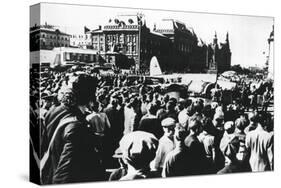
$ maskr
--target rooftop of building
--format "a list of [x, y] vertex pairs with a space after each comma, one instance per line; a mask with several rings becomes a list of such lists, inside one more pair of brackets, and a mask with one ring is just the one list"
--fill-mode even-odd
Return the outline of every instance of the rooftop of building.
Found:
[[97, 29], [99, 30], [92, 30], [91, 33], [103, 33], [103, 30], [101, 29]]
[[138, 31], [140, 23], [143, 25], [141, 26], [145, 26], [145, 21], [141, 19], [141, 15], [139, 14], [121, 14], [123, 15], [118, 15], [114, 17], [109, 18], [107, 22], [104, 25], [103, 29], [107, 31], [110, 30], [126, 30], [131, 31], [133, 30]]
[[37, 25], [35, 24], [34, 26], [30, 27], [30, 34], [33, 33], [40, 31], [53, 32], [57, 32], [58, 34], [70, 36], [70, 35], [61, 31], [60, 30], [58, 26], [51, 25], [46, 23], [42, 25]]
[[178, 20], [172, 19], [163, 19], [155, 25], [155, 31], [158, 32], [170, 34], [168, 33], [174, 33], [175, 30], [179, 30], [181, 31], [190, 33], [191, 35], [195, 35], [194, 29], [191, 26], [187, 27], [186, 24]]
[[118, 15], [115, 17], [109, 18], [108, 23], [107, 21], [106, 25], [117, 25], [121, 24], [130, 25], [138, 25], [139, 18], [137, 14], [129, 14], [131, 15], [127, 14], [129, 15]]
[[152, 31], [150, 31], [151, 34], [165, 38], [169, 39], [168, 38], [168, 37], [158, 32]]

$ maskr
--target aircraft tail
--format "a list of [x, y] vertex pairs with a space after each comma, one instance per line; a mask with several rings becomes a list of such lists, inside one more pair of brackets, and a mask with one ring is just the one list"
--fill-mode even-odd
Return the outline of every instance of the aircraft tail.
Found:
[[156, 76], [161, 75], [163, 74], [160, 67], [159, 63], [156, 57], [157, 56], [153, 56], [150, 62], [150, 76]]
[[63, 63], [61, 63], [61, 59], [60, 54], [56, 54], [53, 65], [55, 66], [59, 66]]

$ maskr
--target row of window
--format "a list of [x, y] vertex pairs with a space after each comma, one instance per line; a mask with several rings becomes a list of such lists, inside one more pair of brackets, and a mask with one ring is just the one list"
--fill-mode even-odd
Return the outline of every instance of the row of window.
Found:
[[[130, 54], [134, 53], [133, 54], [137, 53], [137, 49], [136, 45], [132, 45], [128, 44], [130, 45], [117, 46], [116, 45], [117, 51], [121, 51], [122, 50], [129, 54]], [[150, 48], [142, 48], [141, 51], [141, 53], [147, 53], [152, 54], [159, 55], [161, 54], [161, 50], [160, 49]], [[99, 45], [96, 43], [93, 44], [93, 49], [95, 50], [104, 51], [104, 47], [103, 45]], [[113, 45], [106, 45], [106, 51], [108, 51], [112, 50]]]
[[41, 34], [41, 38], [48, 38], [52, 39], [65, 40], [65, 41], [70, 40], [66, 37], [62, 37], [64, 36], [59, 37], [61, 36], [56, 36], [44, 34]]
[[93, 54], [88, 54], [76, 53], [68, 52], [64, 52], [63, 57], [65, 62], [66, 61], [77, 61], [92, 62], [98, 61], [98, 56]]
[[177, 50], [184, 52], [191, 52], [191, 46], [189, 45], [187, 45], [180, 43], [176, 46]]
[[52, 48], [55, 47], [69, 47], [69, 45], [67, 44], [56, 43], [50, 42], [49, 45], [45, 45], [47, 44], [43, 41], [41, 41], [40, 44], [42, 47], [47, 47], [48, 46]]
[[106, 51], [108, 51], [112, 50], [112, 49], [114, 45], [116, 49], [113, 50], [120, 51], [124, 51], [128, 53], [136, 53], [137, 48], [135, 44], [133, 45], [130, 44], [126, 45], [119, 45], [115, 46], [114, 44], [112, 45], [108, 44], [110, 45], [106, 45]]
[[138, 25], [131, 25], [120, 24], [116, 25], [110, 25], [104, 26], [104, 29], [120, 29], [118, 28], [127, 29], [138, 29]]
[[147, 46], [148, 45], [160, 47], [160, 45], [161, 45], [159, 41], [148, 40], [144, 40], [143, 42], [144, 46]]
[[[104, 51], [104, 49], [103, 45], [100, 45], [100, 47], [98, 44], [94, 43], [93, 46], [94, 51], [95, 50]], [[97, 47], [99, 46], [99, 48]]]
[[149, 54], [156, 55], [160, 55], [161, 54], [160, 50], [152, 49], [142, 48], [141, 51], [141, 53]]
[[90, 36], [86, 35], [85, 35], [71, 35], [70, 38], [77, 39], [87, 39], [85, 40], [90, 39]]
[[100, 42], [103, 42], [104, 38], [102, 37], [101, 37], [99, 38], [98, 36], [94, 36], [96, 37], [93, 37], [93, 41], [97, 42], [98, 41], [98, 37], [100, 40]]
[[87, 45], [91, 45], [91, 43], [87, 42], [80, 42], [74, 41], [70, 43], [72, 44], [70, 45], [76, 46]]
[[108, 43], [111, 42], [116, 43], [114, 42], [119, 43], [125, 43], [132, 42], [136, 42], [136, 37], [137, 39], [136, 35], [120, 35], [116, 34], [118, 35], [108, 35], [107, 34], [106, 39]]
[[174, 30], [170, 29], [157, 29], [156, 31], [160, 33], [169, 33], [174, 32]]
[[53, 47], [69, 47], [69, 45], [67, 44], [60, 43], [56, 43], [50, 42], [50, 46]]

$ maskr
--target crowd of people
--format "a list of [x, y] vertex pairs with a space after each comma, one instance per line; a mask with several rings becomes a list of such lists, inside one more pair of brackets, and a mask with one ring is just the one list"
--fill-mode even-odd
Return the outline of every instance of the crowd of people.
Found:
[[[92, 72], [90, 68], [86, 68], [82, 71], [69, 70], [61, 72], [49, 70], [40, 73], [40, 78], [35, 76], [31, 81], [31, 127], [40, 133], [40, 143], [36, 144], [36, 137], [30, 138], [35, 151], [32, 154], [37, 161], [43, 184], [79, 182], [85, 181], [126, 180], [161, 177], [209, 174], [220, 174], [236, 172], [251, 172], [273, 170], [273, 112], [268, 112], [268, 107], [273, 100], [273, 83], [262, 83], [257, 87], [241, 82], [233, 93], [232, 103], [226, 104], [222, 101], [223, 94], [218, 87], [212, 95], [211, 102], [207, 102], [201, 98], [176, 98], [164, 92], [157, 86], [147, 86], [142, 77], [133, 81], [128, 80], [126, 75], [103, 76]], [[262, 105], [258, 106], [258, 97], [262, 97]]]

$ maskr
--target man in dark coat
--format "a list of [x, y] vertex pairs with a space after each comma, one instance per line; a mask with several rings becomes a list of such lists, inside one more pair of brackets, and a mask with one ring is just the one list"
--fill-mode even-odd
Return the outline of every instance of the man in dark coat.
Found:
[[199, 120], [195, 118], [190, 120], [189, 125], [190, 133], [188, 137], [187, 136], [184, 142], [189, 151], [189, 157], [190, 160], [188, 164], [190, 164], [189, 167], [189, 171], [188, 169], [187, 175], [196, 175], [205, 173], [206, 161], [206, 155], [203, 144], [201, 143], [200, 142], [197, 137], [199, 135], [201, 127], [201, 121], [199, 121]]
[[156, 117], [156, 114], [157, 108], [156, 104], [149, 103], [147, 109], [148, 113], [144, 116], [142, 118], [139, 124], [139, 126], [138, 130], [144, 131], [147, 132], [154, 134], [154, 136], [158, 139], [159, 139], [163, 136], [164, 132], [162, 128], [160, 120]]
[[176, 145], [175, 149], [168, 153], [167, 155], [163, 166], [162, 177], [166, 177], [183, 176], [188, 174], [189, 162], [190, 162], [189, 155], [187, 148], [184, 143], [184, 141], [187, 135], [187, 131], [183, 128], [179, 126], [175, 129], [175, 145]]
[[67, 117], [59, 120], [59, 122], [52, 136], [48, 149], [41, 162], [42, 170], [42, 175], [41, 179], [43, 184], [83, 182], [84, 181], [92, 181], [105, 180], [104, 176], [105, 172], [96, 146], [96, 138], [91, 128], [86, 121], [85, 118], [87, 110], [87, 106], [90, 106], [90, 102], [94, 100], [95, 88], [95, 82], [93, 78], [87, 75], [79, 75], [68, 89], [63, 93], [62, 103], [68, 107], [65, 113]]
[[53, 170], [53, 174], [52, 183], [67, 183], [88, 181], [92, 181], [103, 180], [104, 170], [100, 162], [100, 158], [99, 154], [95, 149], [95, 144], [97, 140], [84, 120], [83, 114], [79, 114], [79, 112], [75, 113], [77, 114], [72, 114], [74, 118], [73, 122], [68, 123], [65, 127], [58, 127], [58, 131], [54, 138], [54, 141], [50, 147], [51, 149], [51, 155]]
[[41, 153], [43, 154], [47, 151], [49, 144], [50, 141], [56, 129], [59, 124], [60, 120], [61, 120], [69, 116], [69, 111], [71, 111], [72, 110], [63, 104], [59, 105], [61, 106], [54, 107], [52, 108], [47, 112], [43, 126], [44, 126], [44, 132], [42, 133], [41, 148]]
[[110, 131], [112, 136], [113, 144], [117, 146], [113, 148], [115, 149], [113, 150], [117, 149], [119, 141], [120, 141], [123, 135], [123, 127], [124, 129], [123, 123], [124, 125], [122, 114], [123, 116], [122, 111], [120, 112], [121, 111], [117, 109], [118, 105], [118, 101], [116, 98], [112, 98], [109, 105], [105, 108], [104, 112], [105, 112], [108, 118], [111, 125]]

